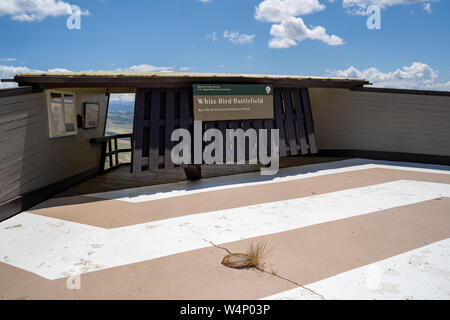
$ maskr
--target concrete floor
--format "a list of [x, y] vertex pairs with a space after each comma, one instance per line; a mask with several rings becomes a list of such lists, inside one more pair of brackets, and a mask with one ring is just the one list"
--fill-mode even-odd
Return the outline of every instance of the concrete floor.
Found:
[[[186, 176], [182, 167], [176, 167], [170, 170], [144, 171], [138, 176], [131, 174], [131, 169], [130, 165], [124, 165], [108, 173], [97, 176], [73, 187], [57, 195], [56, 197], [66, 197], [101, 192], [118, 190], [171, 183], [183, 181], [186, 181]], [[231, 165], [201, 165], [203, 179], [231, 175], [254, 172], [260, 171], [260, 165], [240, 165], [235, 164]], [[284, 157], [280, 158], [280, 168], [298, 166], [343, 160], [347, 158], [326, 157], [301, 156], [297, 157]]]
[[[274, 177], [260, 176], [257, 172], [210, 178], [195, 182], [181, 181], [169, 184], [53, 198], [0, 224], [0, 297], [6, 299], [450, 299], [450, 168], [443, 166], [351, 159], [347, 160], [285, 168]], [[261, 270], [251, 269], [238, 270], [225, 267], [219, 263], [228, 252], [244, 252], [254, 240], [264, 241], [271, 249]]]

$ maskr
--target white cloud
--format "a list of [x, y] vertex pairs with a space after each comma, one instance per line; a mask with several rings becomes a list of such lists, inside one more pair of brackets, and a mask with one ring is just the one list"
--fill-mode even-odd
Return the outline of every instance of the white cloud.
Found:
[[16, 58], [0, 58], [0, 62], [1, 61], [13, 62], [16, 61]]
[[365, 15], [367, 14], [366, 10], [368, 6], [372, 5], [376, 5], [382, 9], [384, 9], [391, 6], [404, 4], [403, 5], [418, 3], [423, 2], [438, 1], [440, 0], [343, 0], [343, 6], [349, 9], [349, 14], [356, 14]]
[[[16, 67], [12, 66], [0, 65], [0, 79], [10, 79], [14, 78], [15, 75], [19, 73], [40, 72], [39, 70], [33, 70], [26, 67]], [[8, 88], [17, 87], [16, 83], [8, 83], [0, 82], [0, 89], [3, 88]]]
[[186, 67], [188, 66], [184, 67], [180, 67], [180, 71], [187, 71], [191, 69], [191, 67]]
[[363, 78], [373, 83], [377, 87], [397, 88], [408, 89], [436, 90], [443, 91], [450, 91], [450, 81], [446, 82], [438, 82], [438, 72], [425, 63], [419, 62], [414, 62], [409, 66], [405, 66], [394, 71], [390, 72], [383, 72], [373, 67], [363, 70], [359, 70], [352, 66], [344, 70], [327, 71], [331, 74], [338, 77], [349, 78]]
[[[450, 81], [446, 82], [438, 82], [438, 72], [425, 63], [419, 62], [414, 62], [409, 66], [405, 66], [390, 72], [383, 72], [373, 67], [363, 70], [359, 70], [355, 67], [351, 66], [344, 70], [340, 70], [328, 71], [329, 74], [339, 77], [346, 78], [364, 78], [378, 87], [414, 89], [450, 91]], [[19, 67], [0, 65], [0, 79], [11, 79], [17, 74], [21, 73], [42, 72], [46, 72], [41, 70], [29, 68], [24, 66]], [[135, 72], [151, 72], [172, 70], [172, 67], [160, 67], [144, 64], [121, 69], [109, 70], [120, 72], [128, 71]], [[134, 101], [134, 94], [116, 94], [111, 97], [111, 101], [121, 102], [126, 103]], [[47, 69], [47, 72], [59, 73], [70, 72], [69, 70], [62, 68]], [[0, 83], [0, 88], [6, 88], [17, 87], [16, 83]], [[99, 70], [106, 73], [107, 70]], [[225, 66], [221, 65], [218, 67], [222, 68]]]
[[319, 40], [333, 46], [345, 44], [344, 43], [343, 39], [335, 35], [328, 35], [324, 27], [318, 26], [310, 29], [306, 26], [301, 18], [290, 17], [279, 24], [273, 24], [269, 33], [274, 37], [269, 42], [269, 48], [286, 48], [297, 45], [300, 42], [307, 39]]
[[212, 32], [214, 33], [208, 34], [206, 35], [206, 39], [211, 39], [213, 42], [217, 40], [218, 39], [217, 36], [216, 32]]
[[[46, 71], [35, 69], [29, 68], [25, 66], [21, 66], [17, 67], [13, 66], [0, 65], [0, 79], [13, 79], [16, 74], [25, 73], [41, 73], [45, 72], [56, 73], [66, 73], [71, 71], [63, 68], [55, 68], [49, 69]], [[17, 87], [17, 84], [14, 82], [0, 82], [0, 89], [3, 88], [10, 88]]]
[[292, 17], [297, 16], [304, 15], [323, 10], [324, 10], [326, 5], [320, 4], [318, 0], [263, 0], [255, 9], [255, 19], [264, 21], [273, 22], [280, 22]]
[[47, 70], [47, 72], [52, 73], [67, 73], [71, 72], [70, 70], [63, 68], [55, 68]]
[[111, 94], [110, 98], [110, 102], [115, 103], [134, 103], [135, 99], [135, 94]]
[[[0, 0], [0, 15], [6, 15], [11, 16], [13, 20], [25, 22], [32, 22], [44, 20], [48, 15], [54, 17], [59, 16], [70, 15], [72, 12], [72, 5], [67, 2], [59, 0]], [[87, 10], [80, 12], [85, 15], [90, 13]]]
[[223, 36], [224, 38], [228, 38], [232, 43], [238, 44], [242, 44], [251, 43], [255, 37], [255, 35], [241, 34], [238, 31], [234, 32], [230, 32], [227, 30], [225, 30]]
[[115, 72], [150, 72], [148, 73], [155, 72], [171, 72], [173, 71], [173, 67], [159, 66], [150, 65], [146, 64], [142, 64], [140, 65], [135, 65], [124, 69], [120, 68], [113, 70]]
[[322, 4], [317, 0], [263, 0], [255, 9], [255, 19], [263, 21], [274, 22], [269, 33], [274, 37], [269, 40], [269, 48], [288, 48], [296, 45], [300, 42], [306, 39], [319, 40], [329, 45], [335, 46], [344, 44], [344, 40], [336, 35], [328, 35], [325, 28], [321, 26], [312, 27], [308, 28], [305, 24], [302, 18], [297, 16], [305, 15], [324, 10], [326, 6]]
[[432, 10], [431, 9], [431, 5], [430, 3], [426, 3], [425, 5], [424, 3], [424, 10], [431, 14]]

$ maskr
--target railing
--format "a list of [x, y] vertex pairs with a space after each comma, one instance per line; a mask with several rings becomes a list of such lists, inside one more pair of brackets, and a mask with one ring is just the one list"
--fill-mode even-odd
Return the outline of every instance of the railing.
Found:
[[[109, 172], [121, 166], [131, 164], [132, 140], [132, 134], [121, 134], [90, 139], [92, 143], [100, 143], [102, 147], [101, 150], [101, 163], [100, 161], [101, 174]], [[119, 144], [124, 144], [124, 139], [130, 139], [128, 148], [119, 148]], [[125, 154], [129, 152], [129, 159], [126, 157], [119, 157], [120, 154]]]

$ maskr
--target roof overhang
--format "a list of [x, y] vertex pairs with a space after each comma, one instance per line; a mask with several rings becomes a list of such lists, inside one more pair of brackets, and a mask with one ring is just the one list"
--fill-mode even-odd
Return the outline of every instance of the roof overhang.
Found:
[[222, 83], [251, 84], [270, 84], [277, 87], [292, 88], [301, 87], [350, 88], [361, 87], [370, 83], [364, 79], [347, 78], [308, 77], [300, 76], [278, 75], [237, 74], [188, 73], [168, 72], [159, 72], [157, 73], [40, 73], [18, 74], [11, 81], [16, 82], [21, 86], [31, 86], [43, 89], [58, 88], [170, 88], [185, 87], [197, 83]]

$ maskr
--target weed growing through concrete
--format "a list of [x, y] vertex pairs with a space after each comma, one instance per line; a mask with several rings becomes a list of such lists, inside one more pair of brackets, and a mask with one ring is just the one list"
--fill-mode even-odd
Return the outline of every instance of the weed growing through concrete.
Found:
[[287, 281], [300, 287], [325, 300], [323, 296], [308, 288], [299, 283], [284, 277], [278, 274], [278, 271], [272, 268], [269, 272], [264, 269], [264, 262], [269, 253], [270, 253], [271, 249], [263, 240], [259, 240], [255, 242], [253, 240], [248, 248], [247, 253], [232, 253], [226, 248], [220, 247], [209, 241], [207, 241], [214, 246], [221, 249], [226, 250], [229, 254], [223, 258], [222, 263], [224, 265], [231, 268], [242, 269], [254, 268], [261, 272], [269, 274], [273, 276]]
[[264, 271], [264, 265], [265, 259], [270, 251], [269, 246], [263, 241], [259, 240], [257, 241], [252, 241], [248, 248], [246, 253], [231, 253], [224, 257], [222, 264], [229, 267], [236, 268], [255, 268], [261, 271]]
[[265, 242], [261, 240], [255, 241], [257, 242], [252, 241], [247, 251], [247, 254], [249, 258], [249, 267], [253, 267], [259, 269], [264, 270], [264, 266], [265, 260], [267, 256], [270, 251], [270, 249], [266, 242]]

